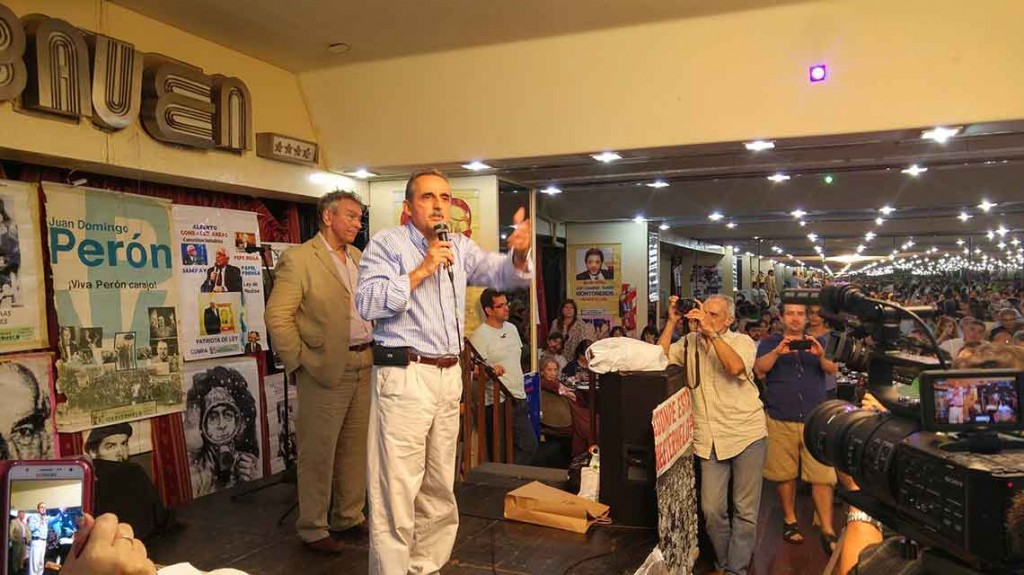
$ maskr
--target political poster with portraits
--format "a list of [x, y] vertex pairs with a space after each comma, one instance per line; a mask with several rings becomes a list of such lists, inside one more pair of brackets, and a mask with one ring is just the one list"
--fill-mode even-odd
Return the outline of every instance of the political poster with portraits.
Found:
[[186, 363], [186, 409], [182, 415], [193, 497], [201, 497], [249, 481], [263, 477], [263, 452], [261, 425], [260, 378], [257, 360], [253, 357], [242, 356]]
[[[270, 466], [270, 473], [275, 474], [283, 471], [286, 467], [288, 459], [295, 460], [297, 453], [295, 441], [297, 408], [298, 408], [297, 387], [293, 381], [289, 381], [286, 392], [285, 385], [286, 377], [284, 372], [265, 376], [264, 382], [265, 396], [267, 403], [266, 409], [268, 426], [268, 451]], [[284, 394], [287, 393], [287, 401]]]
[[177, 205], [173, 207], [176, 244], [174, 258], [179, 270], [179, 284], [182, 336], [182, 358], [188, 361], [242, 354], [250, 335], [259, 340], [265, 335], [262, 263], [257, 247], [261, 244], [256, 213], [233, 210]]
[[51, 390], [53, 379], [52, 356], [49, 352], [2, 356], [0, 360], [0, 405], [0, 460], [51, 459], [58, 456], [52, 415], [54, 406]]
[[168, 200], [46, 182], [43, 186], [46, 197], [50, 263], [53, 271], [54, 302], [59, 325], [57, 375], [57, 389], [68, 399], [57, 408], [56, 420], [59, 432], [73, 432], [181, 411], [183, 407], [181, 356], [178, 341], [178, 293], [174, 275], [171, 206]]
[[47, 347], [48, 341], [45, 294], [42, 253], [39, 228], [39, 206], [37, 184], [0, 180], [0, 353], [37, 349]]
[[622, 287], [621, 252], [621, 244], [576, 244], [568, 246], [569, 265], [568, 273], [569, 297], [576, 301], [580, 318], [593, 324], [598, 332], [604, 331], [615, 325], [620, 325], [620, 299]]

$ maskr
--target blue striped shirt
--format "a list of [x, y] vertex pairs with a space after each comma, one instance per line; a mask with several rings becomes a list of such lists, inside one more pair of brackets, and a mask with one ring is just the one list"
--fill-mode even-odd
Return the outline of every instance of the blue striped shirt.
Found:
[[428, 244], [422, 233], [410, 224], [384, 230], [374, 235], [362, 255], [355, 307], [364, 319], [374, 321], [374, 338], [378, 344], [388, 347], [408, 347], [422, 355], [434, 357], [459, 353], [462, 347], [459, 335], [465, 336], [466, 285], [491, 287], [495, 289], [524, 288], [529, 286], [533, 273], [519, 271], [514, 266], [511, 255], [483, 252], [476, 243], [461, 234], [453, 234], [451, 240], [455, 257], [454, 271], [454, 290], [447, 273], [439, 269], [435, 275], [424, 280], [411, 292], [409, 273], [420, 266], [426, 255]]

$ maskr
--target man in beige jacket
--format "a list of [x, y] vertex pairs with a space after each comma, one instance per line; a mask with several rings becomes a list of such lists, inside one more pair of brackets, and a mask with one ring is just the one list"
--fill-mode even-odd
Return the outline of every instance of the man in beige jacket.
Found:
[[302, 245], [284, 252], [275, 270], [275, 284], [264, 315], [272, 340], [288, 374], [295, 374], [298, 388], [297, 424], [299, 519], [295, 527], [308, 548], [325, 553], [340, 553], [343, 539], [365, 531], [366, 457], [369, 409], [372, 327], [358, 315], [353, 304], [361, 252], [351, 245], [362, 226], [363, 205], [356, 194], [337, 191], [321, 197], [318, 206], [320, 233]]

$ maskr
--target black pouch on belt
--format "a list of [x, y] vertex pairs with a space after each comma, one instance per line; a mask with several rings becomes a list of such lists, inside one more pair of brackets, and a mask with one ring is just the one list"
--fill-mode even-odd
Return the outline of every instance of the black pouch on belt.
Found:
[[394, 348], [377, 345], [372, 347], [373, 363], [376, 366], [408, 366], [410, 362], [409, 357], [408, 348], [402, 347]]

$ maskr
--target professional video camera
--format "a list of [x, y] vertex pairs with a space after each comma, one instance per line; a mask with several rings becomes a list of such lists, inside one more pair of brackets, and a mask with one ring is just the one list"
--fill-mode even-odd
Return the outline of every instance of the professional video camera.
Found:
[[[843, 494], [846, 500], [927, 549], [925, 557], [945, 564], [930, 571], [948, 572], [968, 566], [982, 571], [1011, 572], [1024, 568], [1024, 550], [1016, 533], [1009, 532], [1006, 519], [1012, 498], [1024, 488], [1024, 452], [1019, 441], [1001, 432], [1024, 430], [1021, 399], [1024, 388], [1024, 372], [1002, 369], [950, 370], [934, 337], [920, 317], [928, 308], [905, 308], [892, 302], [872, 299], [855, 286], [843, 283], [818, 290], [785, 290], [782, 297], [784, 303], [819, 303], [824, 318], [835, 328], [825, 349], [829, 358], [868, 372], [868, 389], [890, 412], [867, 411], [844, 401], [830, 400], [817, 407], [808, 417], [804, 431], [805, 444], [815, 458], [853, 477], [861, 491]], [[892, 386], [894, 370], [917, 372], [921, 401], [903, 398]], [[900, 321], [915, 320], [930, 341], [932, 349], [922, 349], [901, 336]]]

